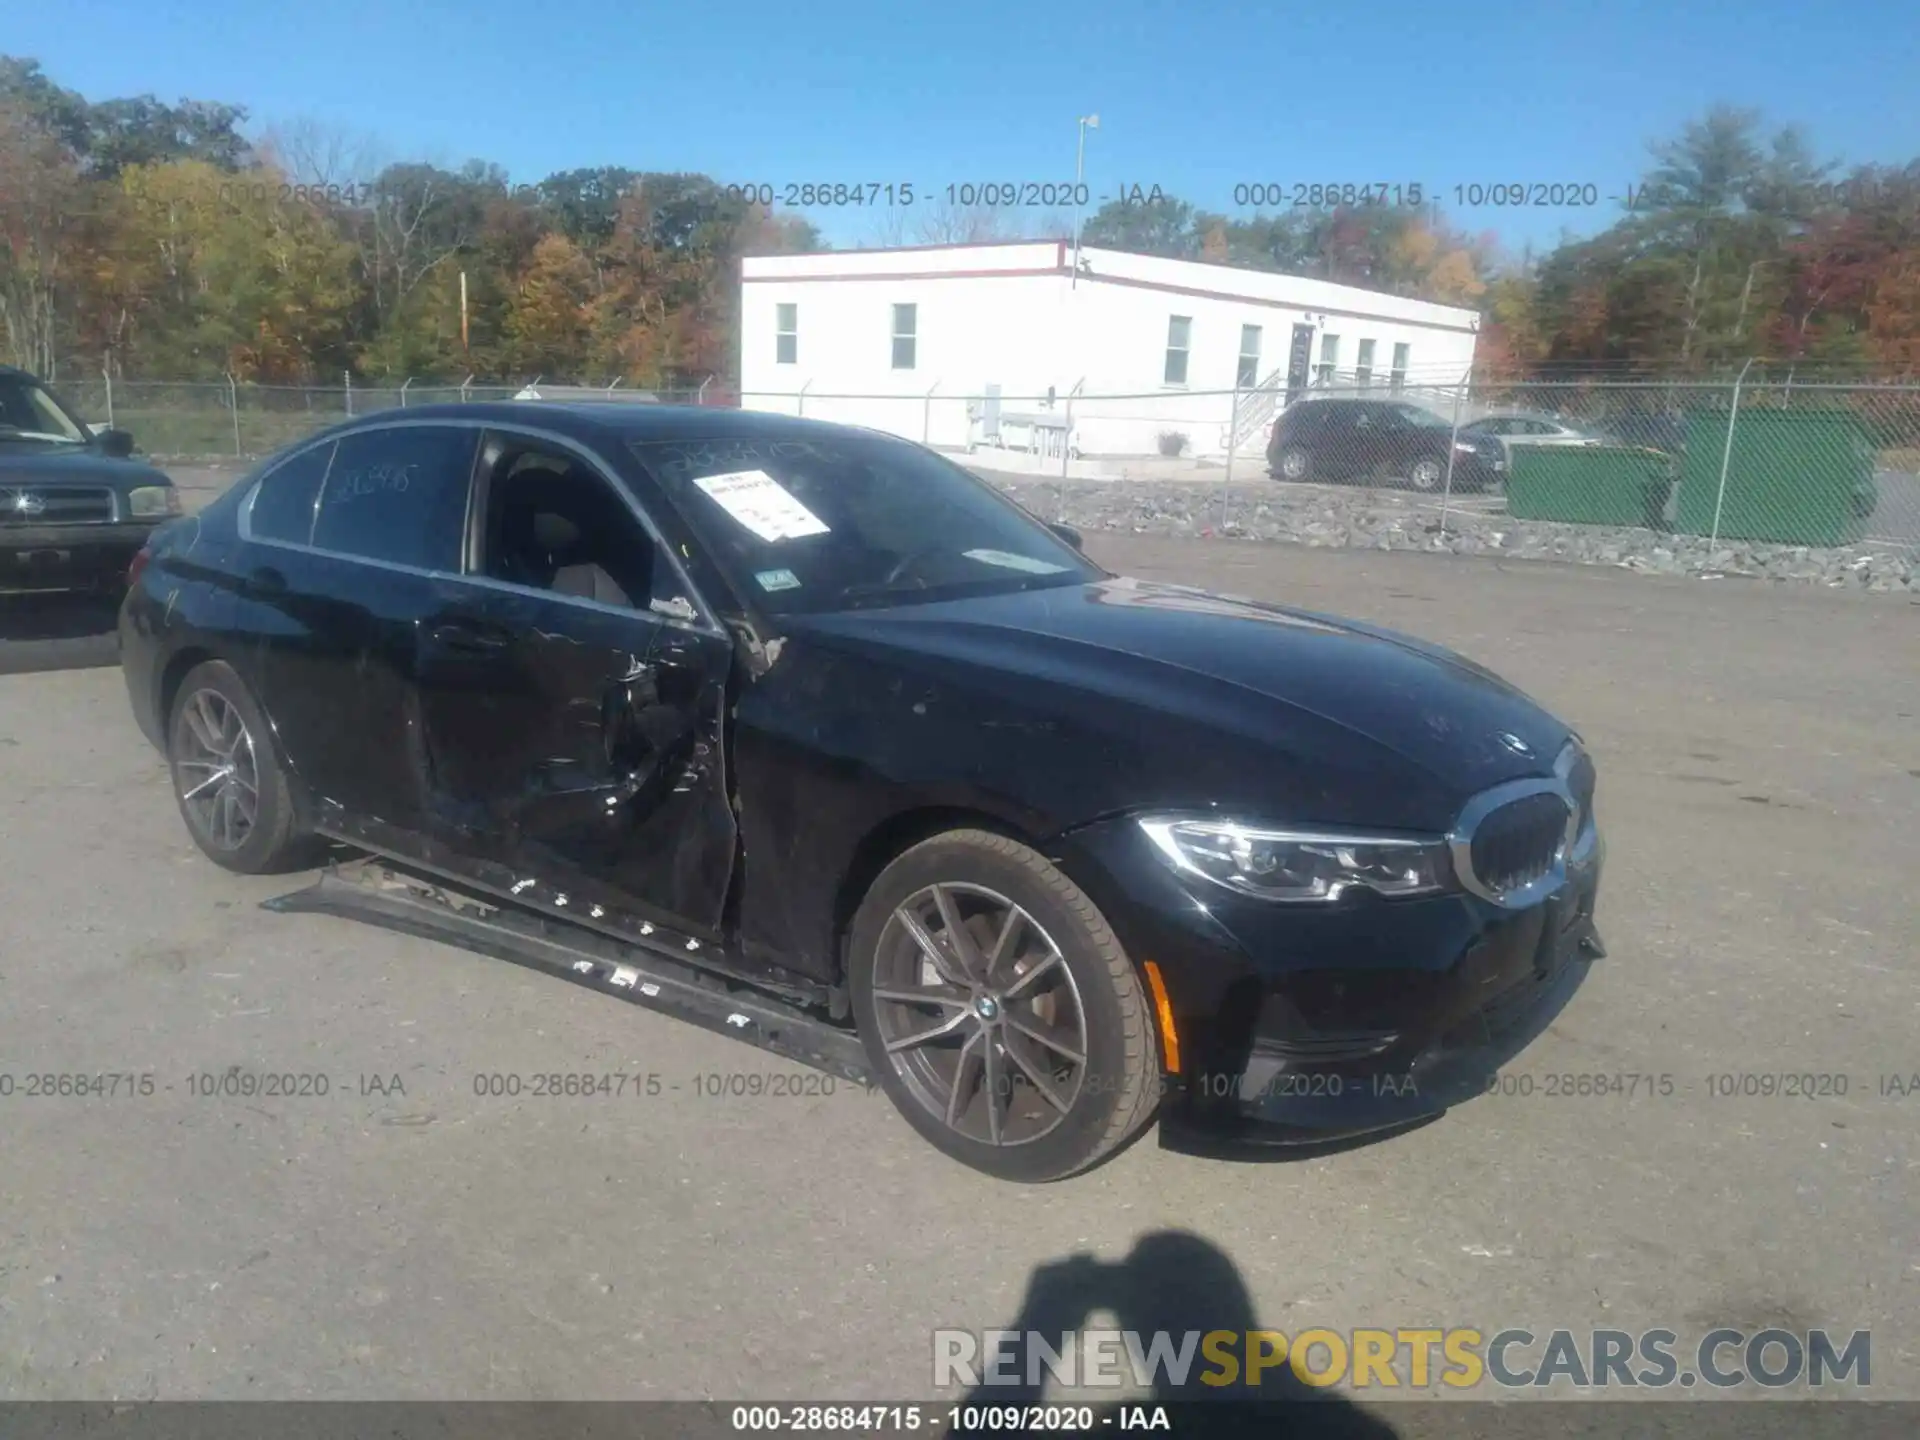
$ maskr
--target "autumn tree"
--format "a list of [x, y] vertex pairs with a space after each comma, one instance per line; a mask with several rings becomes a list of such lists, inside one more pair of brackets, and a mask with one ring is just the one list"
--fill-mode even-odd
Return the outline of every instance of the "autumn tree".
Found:
[[81, 238], [91, 209], [77, 158], [61, 138], [18, 101], [0, 102], [0, 323], [11, 362], [51, 378], [57, 376], [64, 323], [85, 282], [88, 267]]
[[537, 242], [527, 266], [516, 282], [504, 325], [508, 367], [514, 374], [577, 377], [574, 373], [590, 333], [590, 306], [593, 296], [593, 268], [585, 253], [563, 234], [549, 233]]

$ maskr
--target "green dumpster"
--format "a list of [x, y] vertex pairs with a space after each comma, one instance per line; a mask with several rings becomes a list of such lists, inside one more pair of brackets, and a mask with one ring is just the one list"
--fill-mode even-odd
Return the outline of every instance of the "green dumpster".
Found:
[[1521, 444], [1511, 446], [1511, 463], [1507, 486], [1507, 510], [1515, 518], [1623, 526], [1659, 526], [1671, 477], [1671, 460], [1665, 455], [1638, 448], [1599, 446], [1546, 446]]
[[[1696, 412], [1690, 416], [1675, 528], [1684, 533], [1750, 541], [1819, 546], [1841, 545], [1858, 538], [1875, 504], [1874, 452], [1867, 430], [1851, 412], [1834, 409], [1755, 409], [1737, 413], [1731, 452], [1726, 449], [1728, 418], [1725, 412]], [[1724, 498], [1720, 493], [1723, 461], [1726, 473]]]

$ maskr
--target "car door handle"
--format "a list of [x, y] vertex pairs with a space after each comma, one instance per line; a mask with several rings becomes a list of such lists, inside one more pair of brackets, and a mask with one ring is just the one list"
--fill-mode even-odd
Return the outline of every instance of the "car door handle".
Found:
[[478, 654], [496, 653], [505, 649], [511, 640], [509, 634], [500, 628], [473, 621], [443, 621], [433, 625], [428, 633], [433, 642], [447, 649]]

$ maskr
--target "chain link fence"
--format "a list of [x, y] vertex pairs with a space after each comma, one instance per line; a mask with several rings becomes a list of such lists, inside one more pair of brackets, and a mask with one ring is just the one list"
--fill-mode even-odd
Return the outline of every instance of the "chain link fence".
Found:
[[511, 400], [531, 389], [548, 398], [641, 399], [680, 404], [725, 404], [732, 398], [716, 387], [636, 393], [621, 385], [554, 385], [542, 380], [519, 383], [457, 383], [404, 381], [396, 385], [278, 386], [224, 381], [198, 382], [106, 380], [64, 381], [57, 388], [72, 406], [91, 421], [131, 431], [142, 453], [164, 457], [262, 457], [334, 423], [380, 411], [436, 404]]
[[1623, 381], [1448, 383], [1427, 379], [1361, 385], [1330, 378], [1287, 394], [1270, 386], [1244, 391], [1019, 396], [950, 394], [864, 395], [804, 391], [742, 395], [746, 407], [869, 426], [963, 455], [984, 470], [1037, 477], [1207, 483], [1220, 487], [1218, 518], [1224, 525], [1240, 507], [1328, 493], [1392, 492], [1437, 512], [1443, 530], [1450, 512], [1562, 524], [1622, 527], [1754, 544], [1827, 547], [1867, 543], [1920, 548], [1920, 385]]
[[1754, 544], [1818, 547], [1870, 544], [1920, 553], [1920, 384], [1837, 384], [1775, 379], [1711, 384], [1675, 381], [1499, 382], [1398, 375], [1355, 384], [1351, 376], [1318, 376], [1291, 391], [1282, 376], [1246, 390], [1012, 395], [930, 387], [918, 393], [850, 394], [811, 389], [735, 395], [718, 386], [638, 393], [626, 386], [404, 381], [396, 385], [295, 386], [108, 380], [63, 384], [62, 391], [87, 418], [131, 431], [143, 453], [165, 457], [258, 457], [348, 417], [431, 404], [506, 400], [534, 390], [551, 399], [603, 398], [733, 406], [872, 427], [943, 449], [984, 470], [1016, 476], [1217, 486], [1220, 523], [1249, 507], [1306, 503], [1308, 497], [1395, 495], [1437, 514], [1443, 532], [1455, 515], [1612, 527]]

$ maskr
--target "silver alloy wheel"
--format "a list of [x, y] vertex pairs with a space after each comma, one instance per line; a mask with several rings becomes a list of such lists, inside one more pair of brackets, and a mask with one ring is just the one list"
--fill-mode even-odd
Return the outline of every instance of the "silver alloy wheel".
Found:
[[898, 1076], [921, 1105], [952, 1131], [996, 1147], [1029, 1143], [1051, 1132], [1071, 1113], [1084, 1087], [1088, 1063], [1087, 1026], [1080, 993], [1058, 944], [1026, 910], [1004, 895], [979, 885], [955, 882], [927, 886], [900, 903], [882, 929], [875, 958], [873, 992], [879, 1038]]
[[1281, 469], [1284, 476], [1291, 480], [1300, 480], [1306, 475], [1308, 467], [1308, 460], [1305, 452], [1295, 449], [1287, 452], [1282, 456]]
[[1414, 488], [1421, 491], [1431, 491], [1440, 485], [1443, 472], [1439, 462], [1428, 459], [1419, 461], [1413, 466], [1409, 478]]
[[174, 759], [180, 798], [197, 830], [211, 845], [226, 851], [238, 850], [253, 832], [259, 805], [259, 776], [253, 740], [237, 708], [225, 694], [211, 688], [196, 691], [183, 705], [181, 732], [176, 740], [179, 752]]

